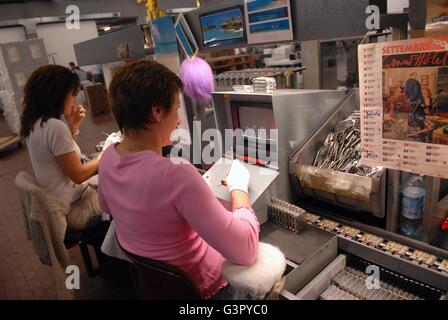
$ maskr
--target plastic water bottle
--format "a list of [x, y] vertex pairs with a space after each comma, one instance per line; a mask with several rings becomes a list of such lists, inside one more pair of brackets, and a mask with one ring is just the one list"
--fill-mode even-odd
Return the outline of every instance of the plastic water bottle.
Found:
[[402, 234], [415, 238], [420, 238], [422, 233], [422, 225], [423, 211], [425, 199], [425, 185], [424, 178], [418, 175], [410, 174], [409, 175], [404, 182], [401, 189], [401, 218], [400, 229]]

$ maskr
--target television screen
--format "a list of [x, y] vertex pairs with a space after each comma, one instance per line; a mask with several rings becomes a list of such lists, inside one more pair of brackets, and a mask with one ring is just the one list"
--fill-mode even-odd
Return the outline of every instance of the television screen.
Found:
[[[233, 105], [234, 119], [234, 127], [243, 130], [245, 137], [250, 138], [266, 139], [270, 139], [270, 129], [276, 129], [273, 112], [272, 108], [261, 106], [255, 106]], [[264, 133], [260, 131], [261, 129], [265, 129], [265, 136], [259, 136]], [[252, 130], [248, 130], [246, 129], [254, 129]], [[250, 135], [254, 135], [253, 137]]]
[[201, 26], [204, 46], [209, 47], [238, 44], [246, 42], [242, 8], [240, 5], [209, 13], [205, 14], [199, 16]]

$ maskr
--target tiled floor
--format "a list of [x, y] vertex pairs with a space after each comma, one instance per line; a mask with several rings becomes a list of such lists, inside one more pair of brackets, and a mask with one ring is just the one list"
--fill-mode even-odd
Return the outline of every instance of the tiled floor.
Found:
[[[39, 259], [33, 251], [32, 243], [26, 238], [19, 205], [19, 201], [14, 184], [14, 179], [18, 172], [25, 170], [32, 174], [32, 169], [25, 145], [20, 148], [14, 147], [0, 153], [0, 299], [57, 299], [50, 267], [41, 264]], [[98, 277], [91, 279], [86, 276], [79, 248], [75, 247], [69, 250], [70, 257], [75, 264], [81, 267], [81, 289], [76, 292], [76, 299], [126, 298], [121, 289], [110, 278]], [[104, 132], [110, 133], [118, 130], [111, 114], [92, 118], [88, 114], [81, 127], [78, 144], [83, 152], [87, 154], [95, 152], [95, 147], [97, 143], [105, 138]], [[5, 120], [0, 118], [0, 137], [11, 134]]]

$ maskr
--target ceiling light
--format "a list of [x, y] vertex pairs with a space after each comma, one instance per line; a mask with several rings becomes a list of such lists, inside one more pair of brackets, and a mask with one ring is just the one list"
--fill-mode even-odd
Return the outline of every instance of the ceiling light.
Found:
[[112, 28], [110, 26], [106, 26], [106, 28], [105, 26], [103, 30], [106, 31], [108, 31]]

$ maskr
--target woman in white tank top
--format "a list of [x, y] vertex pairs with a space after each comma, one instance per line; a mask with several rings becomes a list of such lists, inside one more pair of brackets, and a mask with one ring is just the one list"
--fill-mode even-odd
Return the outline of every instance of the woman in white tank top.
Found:
[[[71, 204], [71, 209], [67, 219], [69, 230], [82, 230], [102, 221], [96, 192], [88, 186], [86, 181], [98, 172], [99, 158], [84, 164], [81, 161], [81, 152], [75, 140], [75, 136], [79, 133], [79, 127], [85, 116], [86, 110], [75, 102], [79, 90], [80, 82], [78, 75], [73, 73], [67, 68], [56, 65], [46, 65], [35, 70], [27, 81], [24, 91], [24, 109], [21, 120], [21, 135], [26, 141], [30, 158], [36, 178], [40, 187], [50, 194]], [[63, 115], [66, 122], [60, 120]]]

